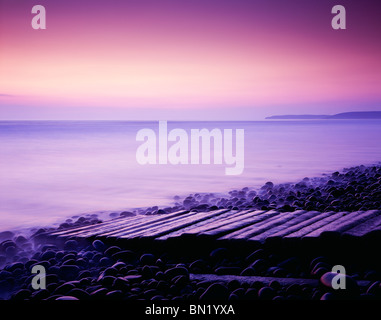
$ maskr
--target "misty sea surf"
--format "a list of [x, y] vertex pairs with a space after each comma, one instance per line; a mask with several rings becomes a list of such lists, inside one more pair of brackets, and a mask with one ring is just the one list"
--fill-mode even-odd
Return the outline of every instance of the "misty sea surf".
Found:
[[157, 130], [159, 122], [100, 121], [0, 121], [0, 231], [15, 228], [47, 225], [62, 222], [71, 216], [92, 213], [107, 214], [140, 207], [174, 205], [174, 195], [182, 197], [196, 193], [227, 193], [231, 190], [245, 187], [258, 188], [268, 181], [276, 183], [296, 182], [306, 177], [316, 177], [356, 165], [373, 165], [381, 160], [381, 147], [379, 140], [381, 133], [381, 120], [317, 120], [291, 121], [211, 122], [168, 122], [168, 130], [180, 128], [188, 131], [192, 129], [245, 129], [245, 147], [244, 170], [241, 175], [233, 176], [225, 175], [225, 164], [193, 165], [139, 165], [136, 159], [136, 151], [141, 142], [136, 141], [136, 133], [143, 128]]

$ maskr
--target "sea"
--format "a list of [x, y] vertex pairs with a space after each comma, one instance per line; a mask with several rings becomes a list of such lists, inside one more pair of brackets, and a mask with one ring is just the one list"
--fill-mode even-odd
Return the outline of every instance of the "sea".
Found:
[[[306, 177], [320, 177], [352, 166], [378, 164], [381, 159], [381, 120], [267, 120], [263, 121], [224, 122], [174, 121], [167, 122], [168, 130], [182, 129], [190, 133], [192, 129], [232, 129], [233, 135], [236, 129], [244, 129], [244, 171], [238, 175], [226, 175], [227, 164], [214, 164], [213, 157], [210, 164], [139, 164], [135, 153], [143, 142], [135, 140], [140, 129], [150, 129], [158, 133], [159, 122], [113, 121], [0, 121], [0, 231], [37, 226], [56, 225], [71, 217], [95, 213], [107, 219], [111, 213], [153, 206], [164, 207], [174, 205], [176, 196], [183, 198], [194, 193], [212, 193], [224, 195], [230, 191], [247, 187], [257, 189], [269, 180], [275, 183], [295, 183]], [[168, 148], [174, 143], [168, 141]], [[214, 146], [211, 142], [212, 155]]]

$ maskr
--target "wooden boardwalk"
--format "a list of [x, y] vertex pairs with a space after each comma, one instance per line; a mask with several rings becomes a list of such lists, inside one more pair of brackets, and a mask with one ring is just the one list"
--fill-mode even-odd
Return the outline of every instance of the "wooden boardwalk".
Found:
[[203, 236], [222, 240], [237, 239], [263, 242], [267, 239], [276, 237], [288, 239], [297, 238], [311, 238], [318, 237], [324, 232], [335, 232], [355, 237], [361, 237], [372, 231], [381, 231], [381, 211], [377, 210], [350, 212], [333, 212], [301, 211], [289, 212], [245, 210], [240, 211], [224, 209], [202, 212], [177, 211], [173, 213], [157, 215], [139, 215], [132, 217], [120, 217], [98, 224], [74, 228], [57, 230], [49, 234], [58, 238], [74, 237], [84, 238], [97, 237], [129, 239], [147, 238], [161, 240], [172, 239], [186, 235], [191, 236]]

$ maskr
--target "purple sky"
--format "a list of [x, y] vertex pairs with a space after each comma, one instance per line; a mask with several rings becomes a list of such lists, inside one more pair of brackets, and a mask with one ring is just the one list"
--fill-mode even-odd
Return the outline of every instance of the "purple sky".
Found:
[[[0, 119], [64, 119], [189, 120], [241, 120], [260, 119], [273, 114], [331, 114], [348, 111], [381, 110], [381, 18], [381, 4], [379, 0], [313, 1], [291, 0], [128, 0], [56, 1], [40, 0], [38, 4], [45, 5], [47, 12], [47, 30], [35, 30], [31, 28], [31, 8], [37, 4], [34, 0], [0, 0]], [[347, 30], [333, 30], [331, 26], [331, 8], [337, 4], [343, 4], [347, 12]]]

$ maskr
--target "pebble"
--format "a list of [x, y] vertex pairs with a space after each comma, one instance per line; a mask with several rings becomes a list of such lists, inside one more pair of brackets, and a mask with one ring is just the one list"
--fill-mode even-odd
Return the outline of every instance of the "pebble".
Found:
[[92, 245], [96, 251], [103, 252], [106, 246], [105, 245], [102, 241], [97, 239], [93, 241]]
[[218, 248], [211, 251], [210, 256], [213, 259], [220, 260], [226, 258], [227, 258], [228, 254], [228, 250], [225, 248]]
[[56, 255], [56, 253], [55, 252], [51, 250], [46, 250], [48, 251], [43, 252], [40, 257], [41, 260], [48, 260], [55, 257]]
[[59, 267], [59, 274], [63, 279], [68, 280], [75, 280], [78, 276], [80, 269], [78, 266], [72, 265], [63, 265]]
[[58, 297], [54, 300], [79, 300], [78, 298], [71, 296], [60, 296], [62, 297]]
[[229, 296], [228, 288], [224, 285], [219, 283], [215, 283], [210, 285], [200, 297], [200, 300], [226, 300]]
[[74, 250], [78, 249], [78, 242], [75, 240], [67, 240], [64, 244], [64, 249], [67, 250]]
[[122, 250], [121, 249], [121, 248], [117, 246], [112, 246], [110, 247], [104, 251], [104, 254], [108, 256], [111, 256], [116, 253]]
[[173, 267], [175, 268], [171, 268], [165, 271], [164, 274], [167, 278], [171, 279], [175, 277], [175, 276], [184, 275], [188, 276], [189, 274], [188, 270], [184, 267]]
[[117, 252], [111, 255], [114, 260], [120, 260], [126, 262], [130, 262], [135, 260], [136, 259], [136, 255], [133, 251], [129, 250], [125, 250]]
[[276, 292], [273, 288], [269, 287], [262, 287], [258, 292], [258, 298], [261, 300], [272, 300], [275, 296]]
[[[337, 293], [339, 293], [345, 295], [351, 295], [351, 296], [360, 294], [359, 293], [359, 288], [357, 283], [354, 279], [347, 275], [329, 272], [328, 272], [321, 276], [320, 280], [321, 284], [328, 288], [328, 289], [333, 290]], [[345, 289], [335, 289], [333, 286], [333, 282], [335, 278], [339, 280], [334, 282], [340, 284], [345, 283]]]
[[140, 259], [139, 259], [141, 264], [144, 265], [153, 265], [155, 263], [156, 259], [154, 255], [149, 253], [144, 253], [146, 254], [141, 255]]
[[13, 238], [14, 237], [14, 233], [10, 231], [2, 231], [4, 232], [0, 232], [0, 241], [8, 240]]

